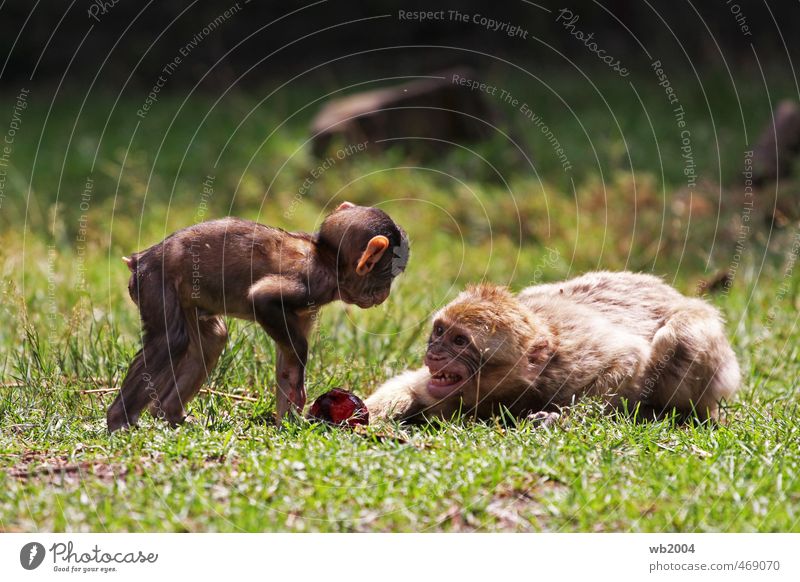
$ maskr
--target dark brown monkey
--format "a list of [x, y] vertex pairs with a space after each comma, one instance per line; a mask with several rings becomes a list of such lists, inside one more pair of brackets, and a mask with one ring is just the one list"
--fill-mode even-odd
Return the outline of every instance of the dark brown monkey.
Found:
[[293, 405], [301, 412], [306, 400], [304, 373], [308, 350], [308, 337], [317, 308], [337, 299], [366, 308], [382, 303], [388, 298], [393, 279], [405, 269], [408, 257], [408, 240], [404, 231], [379, 209], [343, 203], [323, 221], [318, 234], [293, 233], [232, 217], [197, 224], [177, 232], [152, 247], [125, 259], [132, 272], [129, 284], [130, 296], [139, 308], [143, 327], [143, 346], [133, 360], [118, 395], [106, 414], [109, 432], [136, 423], [144, 408], [175, 425], [186, 417], [185, 405], [196, 395], [221, 354], [228, 337], [223, 315], [257, 321], [277, 345], [277, 411], [279, 421]]
[[614, 407], [638, 407], [641, 416], [656, 417], [675, 409], [684, 417], [717, 418], [720, 401], [731, 398], [739, 387], [740, 377], [737, 360], [726, 338], [718, 311], [703, 300], [685, 297], [655, 277], [645, 274], [598, 272], [560, 283], [529, 287], [515, 296], [503, 287], [482, 285], [470, 288], [435, 315], [425, 360], [426, 368], [407, 372], [387, 382], [365, 401], [371, 417], [402, 420], [430, 416], [449, 417], [459, 410], [484, 418], [505, 409], [518, 416], [545, 411], [555, 411], [582, 396], [597, 396]]

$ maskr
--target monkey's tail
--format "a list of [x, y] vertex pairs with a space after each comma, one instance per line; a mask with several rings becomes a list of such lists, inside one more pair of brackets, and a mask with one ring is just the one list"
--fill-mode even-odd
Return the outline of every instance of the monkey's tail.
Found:
[[166, 415], [160, 404], [175, 386], [175, 371], [189, 348], [190, 338], [187, 321], [181, 306], [177, 290], [172, 281], [162, 283], [161, 272], [131, 275], [137, 282], [131, 284], [131, 294], [140, 309], [143, 328], [143, 346], [136, 354], [124, 379], [119, 393], [107, 412], [108, 431], [112, 432], [120, 428], [136, 424], [141, 413], [145, 408], [149, 408], [154, 416], [161, 418]]

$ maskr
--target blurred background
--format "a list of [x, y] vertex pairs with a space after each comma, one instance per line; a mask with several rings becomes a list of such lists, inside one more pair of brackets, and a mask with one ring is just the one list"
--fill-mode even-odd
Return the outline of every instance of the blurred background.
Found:
[[[138, 318], [126, 295], [127, 272], [119, 257], [157, 242], [173, 230], [231, 213], [292, 230], [313, 230], [330, 207], [344, 200], [381, 206], [407, 227], [412, 239], [412, 263], [385, 308], [355, 315], [341, 306], [326, 315], [331, 340], [363, 332], [358, 349], [328, 341], [331, 351], [392, 350], [389, 364], [399, 368], [412, 361], [428, 316], [468, 282], [486, 279], [518, 288], [599, 268], [653, 271], [688, 293], [716, 294], [736, 326], [761, 302], [741, 343], [775, 331], [767, 306], [794, 309], [797, 218], [795, 155], [800, 147], [795, 31], [800, 5], [749, 0], [704, 2], [451, 2], [316, 2], [282, 5], [248, 2], [135, 3], [126, 1], [12, 2], [0, 4], [0, 134], [0, 272], [3, 284], [0, 373], [22, 379], [34, 377], [102, 378], [113, 387], [137, 342]], [[245, 344], [228, 354], [244, 385], [266, 382], [272, 346]], [[326, 382], [337, 374], [333, 355], [317, 360]], [[389, 373], [365, 362], [365, 382], [373, 383]]]

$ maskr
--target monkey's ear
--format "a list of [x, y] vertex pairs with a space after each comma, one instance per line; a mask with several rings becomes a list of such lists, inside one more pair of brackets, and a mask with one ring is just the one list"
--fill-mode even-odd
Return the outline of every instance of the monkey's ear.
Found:
[[356, 207], [356, 205], [350, 202], [346, 201], [342, 202], [339, 206], [338, 205], [334, 212], [341, 211], [339, 210], [344, 210]]
[[356, 268], [356, 273], [360, 276], [364, 276], [370, 272], [381, 258], [389, 246], [389, 241], [387, 237], [379, 235], [373, 237], [368, 243], [366, 247], [358, 261]]

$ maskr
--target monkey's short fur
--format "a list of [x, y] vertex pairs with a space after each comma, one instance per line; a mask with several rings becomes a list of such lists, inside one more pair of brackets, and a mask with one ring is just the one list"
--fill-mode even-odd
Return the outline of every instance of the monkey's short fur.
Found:
[[180, 230], [158, 244], [124, 259], [130, 270], [129, 293], [140, 312], [143, 330], [143, 345], [133, 359], [117, 396], [106, 413], [109, 432], [136, 424], [144, 409], [174, 425], [185, 421], [187, 404], [196, 396], [220, 357], [228, 338], [224, 316], [256, 321], [276, 343], [276, 403], [278, 423], [291, 409], [301, 412], [306, 402], [305, 377], [309, 336], [319, 308], [338, 299], [365, 308], [380, 304], [388, 298], [393, 280], [405, 269], [409, 253], [407, 234], [382, 210], [344, 202], [325, 218], [318, 233], [290, 232], [234, 217], [200, 223]]
[[531, 286], [515, 296], [505, 288], [486, 284], [470, 287], [435, 315], [424, 368], [404, 373], [381, 386], [365, 401], [371, 417], [410, 421], [432, 416], [450, 417], [459, 410], [485, 419], [503, 408], [518, 416], [562, 407], [583, 396], [598, 396], [613, 407], [626, 406], [643, 417], [660, 417], [675, 409], [683, 418], [718, 419], [720, 402], [730, 399], [739, 387], [740, 373], [735, 355], [727, 341], [719, 311], [701, 299], [685, 297], [655, 276], [625, 272], [595, 272], [561, 283]]

